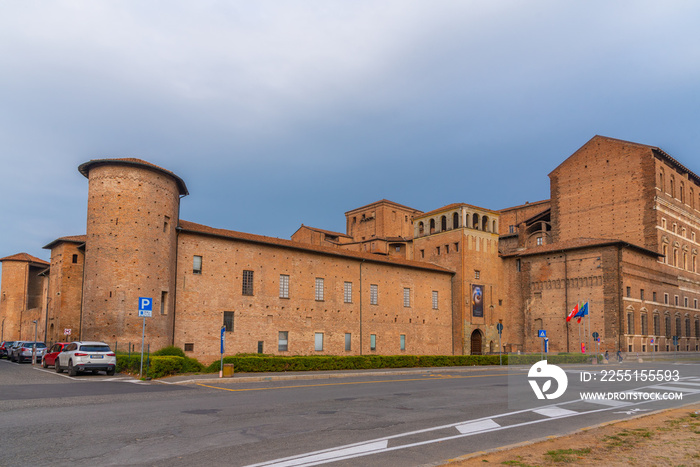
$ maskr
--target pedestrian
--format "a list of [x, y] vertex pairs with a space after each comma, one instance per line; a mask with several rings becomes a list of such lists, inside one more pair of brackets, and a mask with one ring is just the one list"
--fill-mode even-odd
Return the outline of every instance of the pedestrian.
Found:
[[606, 349], [604, 357], [606, 361], [609, 361], [609, 354], [607, 350]]
[[621, 355], [621, 351], [620, 348], [617, 352], [618, 363], [619, 362], [620, 364], [623, 360], [622, 353]]

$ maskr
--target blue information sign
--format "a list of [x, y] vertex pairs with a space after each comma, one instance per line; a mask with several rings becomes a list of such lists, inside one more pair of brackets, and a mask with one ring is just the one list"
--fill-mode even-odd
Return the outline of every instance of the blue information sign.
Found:
[[543, 330], [538, 330], [538, 337], [543, 338], [547, 337], [546, 336], [546, 330], [542, 329]]
[[151, 317], [152, 313], [153, 299], [148, 297], [140, 297], [139, 300], [138, 317]]

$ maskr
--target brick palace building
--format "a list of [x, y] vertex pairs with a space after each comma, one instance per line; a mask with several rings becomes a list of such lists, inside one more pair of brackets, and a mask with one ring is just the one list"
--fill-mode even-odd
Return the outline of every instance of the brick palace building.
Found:
[[[221, 326], [226, 328], [227, 353], [312, 354], [473, 354], [498, 352], [497, 324], [503, 324], [502, 351], [538, 352], [542, 345], [536, 330], [547, 329], [551, 352], [577, 352], [593, 330], [600, 334], [602, 350], [642, 352], [698, 351], [700, 340], [698, 251], [700, 230], [700, 177], [658, 147], [595, 136], [550, 173], [550, 199], [496, 211], [459, 202], [426, 213], [385, 199], [347, 212], [345, 234], [303, 225], [287, 240], [215, 228], [179, 219], [180, 199], [189, 193], [184, 181], [172, 172], [138, 159], [104, 159], [85, 162], [78, 169], [89, 181], [86, 235], [58, 238], [44, 247], [50, 251], [50, 263], [22, 252], [1, 259], [0, 312], [3, 339], [34, 339], [35, 323], [40, 339], [48, 341], [94, 339], [125, 344], [141, 342], [142, 318], [138, 318], [138, 297], [152, 297], [154, 305], [146, 334], [152, 350], [173, 344], [205, 362], [218, 357]], [[579, 323], [564, 320], [569, 309], [588, 301], [590, 313], [583, 339]]]

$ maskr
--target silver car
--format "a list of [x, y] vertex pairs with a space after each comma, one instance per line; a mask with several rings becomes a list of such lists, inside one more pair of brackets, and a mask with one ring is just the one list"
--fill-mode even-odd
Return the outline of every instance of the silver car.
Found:
[[19, 363], [23, 363], [25, 361], [32, 361], [33, 353], [36, 352], [36, 363], [41, 363], [43, 356], [46, 351], [46, 344], [43, 342], [21, 341], [13, 345], [11, 359]]
[[68, 344], [57, 356], [55, 362], [55, 369], [58, 374], [67, 369], [70, 376], [76, 376], [78, 372], [89, 371], [96, 373], [99, 371], [105, 371], [107, 375], [111, 376], [115, 374], [116, 368], [116, 354], [110, 349], [109, 345], [103, 342], [87, 341], [76, 341]]

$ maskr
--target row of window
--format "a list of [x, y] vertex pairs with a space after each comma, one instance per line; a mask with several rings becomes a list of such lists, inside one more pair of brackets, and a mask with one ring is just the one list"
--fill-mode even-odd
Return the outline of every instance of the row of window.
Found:
[[669, 252], [668, 245], [663, 244], [662, 247], [663, 262], [682, 269], [692, 272], [698, 272], [697, 267], [697, 254], [693, 254], [689, 257], [687, 251], [683, 251], [682, 256], [679, 256], [679, 248], [675, 246], [673, 247], [671, 256], [669, 258]]
[[[289, 347], [289, 331], [278, 331], [278, 352], [288, 351]], [[228, 311], [224, 311], [223, 324], [226, 332], [234, 332], [234, 312]], [[324, 333], [320, 332], [316, 332], [314, 336], [314, 351], [324, 351]], [[345, 333], [345, 351], [352, 351], [352, 333]], [[406, 340], [405, 335], [401, 334], [399, 337], [399, 350], [405, 350]], [[370, 334], [370, 350], [376, 350], [376, 334]], [[261, 346], [259, 342], [259, 353], [262, 353]]]
[[[450, 229], [457, 229], [464, 225], [464, 227], [497, 233], [497, 224], [496, 220], [492, 220], [489, 224], [489, 216], [481, 216], [475, 212], [471, 217], [468, 213], [462, 223], [460, 213], [456, 212], [452, 216], [452, 220]], [[440, 217], [440, 230], [436, 231], [436, 219], [429, 219], [429, 234], [447, 231], [448, 229], [448, 217], [444, 215]], [[419, 221], [418, 226], [418, 235], [421, 236], [426, 235], [425, 229], [426, 229], [425, 225], [423, 221]]]
[[[683, 297], [683, 307], [688, 308], [690, 304], [690, 300], [689, 297]], [[674, 297], [674, 305], [678, 307], [681, 306], [680, 296], [676, 295]], [[627, 286], [626, 289], [626, 298], [632, 298], [631, 287]], [[645, 290], [640, 288], [640, 292], [639, 296], [640, 300], [645, 300]], [[664, 304], [669, 305], [669, 294], [664, 292]], [[657, 293], [652, 291], [652, 302], [657, 302]], [[693, 299], [693, 308], [698, 309], [698, 299]]]
[[[696, 235], [694, 231], [690, 230], [690, 236], [688, 236], [686, 227], [682, 227], [680, 230], [680, 235], [684, 238], [690, 239], [694, 243], [696, 239]], [[679, 234], [678, 224], [673, 222], [671, 231], [675, 234]], [[661, 226], [664, 230], [668, 230], [667, 227], [667, 222], [665, 218], [661, 218]]]
[[[278, 331], [278, 352], [285, 352], [289, 350], [289, 331]], [[325, 334], [321, 332], [316, 332], [314, 335], [314, 350], [318, 352], [324, 351]], [[352, 351], [352, 333], [344, 333], [344, 347], [345, 351]], [[404, 351], [406, 348], [406, 337], [404, 333], [399, 336], [399, 350]], [[376, 334], [370, 334], [370, 350], [376, 350], [377, 344], [377, 339]]]
[[[242, 295], [247, 296], [254, 296], [254, 271], [250, 270], [244, 270], [242, 278]], [[285, 274], [279, 274], [279, 298], [290, 299], [290, 276]], [[315, 280], [315, 288], [314, 295], [316, 301], [325, 301], [325, 279], [318, 276]], [[343, 299], [344, 303], [353, 303], [353, 283], [345, 281], [343, 285]], [[378, 305], [378, 284], [370, 284], [370, 305]], [[411, 288], [404, 287], [403, 290], [403, 303], [404, 307], [411, 307]], [[201, 274], [202, 256], [194, 256], [193, 265], [193, 274]], [[438, 291], [432, 291], [432, 308], [438, 310]], [[479, 271], [476, 271], [478, 279]]]
[[[672, 321], [670, 316], [664, 316], [665, 335], [668, 339], [673, 336], [684, 337], [693, 337], [691, 333], [691, 318], [685, 317], [685, 333], [682, 333], [683, 330], [682, 325], [683, 322], [680, 316], [675, 318], [675, 334], [672, 328]], [[660, 326], [661, 320], [659, 314], [653, 315], [653, 333], [650, 335], [658, 336], [662, 336]], [[628, 334], [635, 335], [635, 326], [634, 313], [627, 313], [627, 326]], [[647, 315], [642, 313], [640, 317], [641, 331], [640, 335], [648, 335]], [[694, 338], [700, 337], [700, 320], [696, 318], [694, 321]]]
[[[668, 190], [666, 190], [666, 182], [664, 170], [660, 168], [659, 177], [659, 186], [660, 190], [667, 193], [672, 197], [677, 199], [683, 203], [689, 203], [691, 208], [696, 208], [696, 199], [694, 189], [692, 186], [688, 188], [688, 193], [686, 194], [686, 188], [685, 183], [682, 179], [677, 186], [675, 176], [671, 175], [669, 179]], [[697, 202], [697, 206], [700, 207], [700, 194], [698, 194]], [[686, 195], [689, 197], [686, 199]]]

